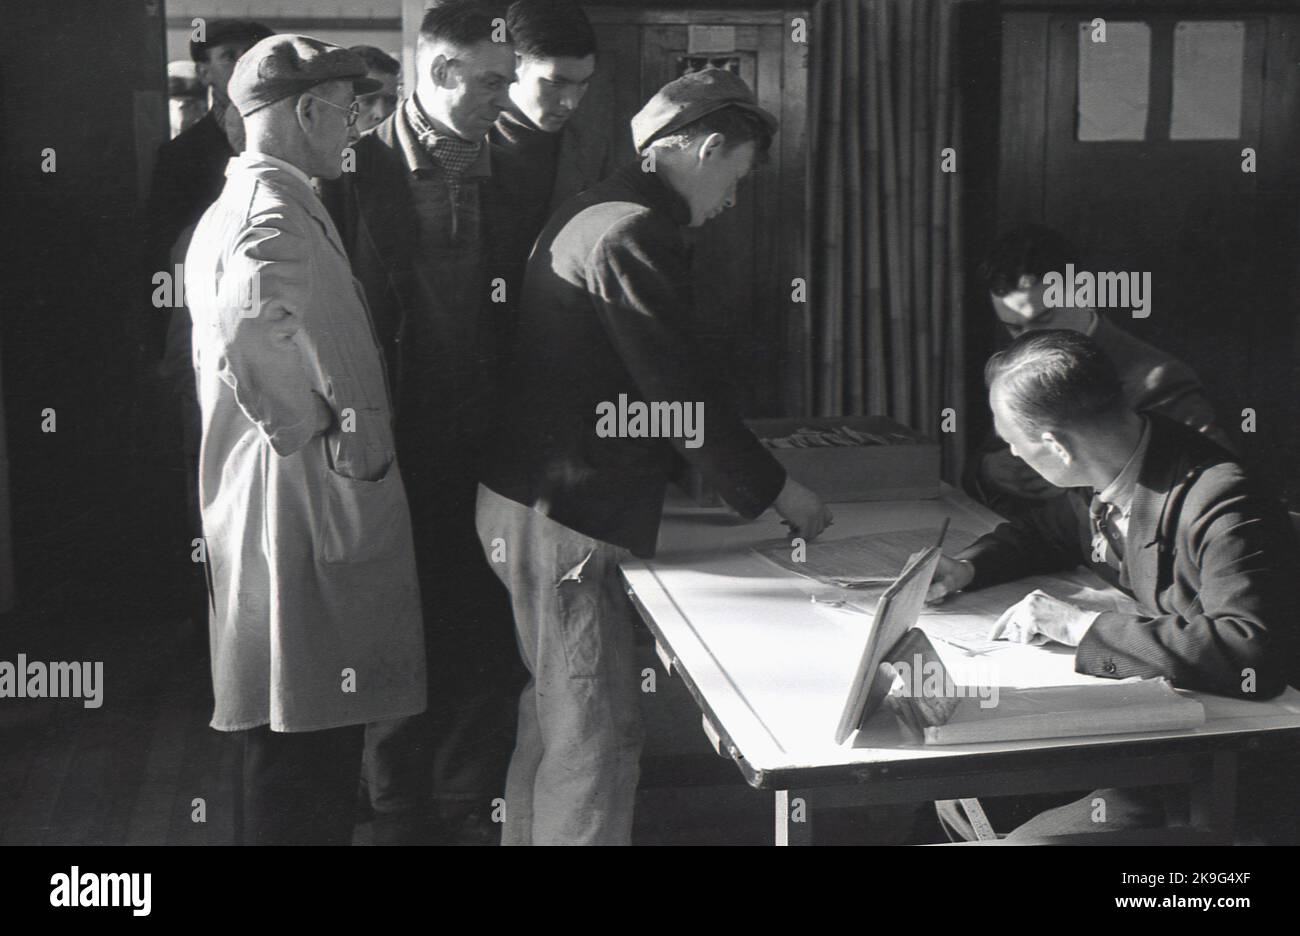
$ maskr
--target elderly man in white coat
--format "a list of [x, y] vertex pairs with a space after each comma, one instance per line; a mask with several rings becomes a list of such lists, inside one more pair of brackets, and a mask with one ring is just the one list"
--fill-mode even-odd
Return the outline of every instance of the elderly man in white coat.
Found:
[[278, 35], [256, 44], [237, 64], [228, 92], [246, 121], [247, 149], [229, 163], [224, 191], [199, 222], [186, 258], [186, 287], [193, 319], [193, 351], [202, 417], [200, 499], [212, 600], [211, 641], [215, 705], [212, 727], [240, 735], [243, 756], [237, 780], [240, 839], [247, 843], [349, 843], [351, 835], [365, 723], [417, 714], [426, 704], [420, 606], [406, 497], [395, 456], [384, 365], [364, 301], [333, 223], [310, 186], [309, 176], [337, 177], [355, 131], [355, 94], [372, 90], [364, 60], [343, 48], [302, 36]]

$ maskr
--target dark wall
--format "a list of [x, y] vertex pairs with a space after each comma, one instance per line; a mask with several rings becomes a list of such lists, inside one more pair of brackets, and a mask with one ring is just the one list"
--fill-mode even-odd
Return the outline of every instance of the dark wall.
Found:
[[[1294, 467], [1300, 455], [1300, 396], [1296, 395], [1298, 341], [1295, 300], [1300, 280], [1300, 24], [1295, 6], [1252, 0], [1209, 3], [1148, 0], [1098, 6], [1064, 1], [1000, 4], [1003, 53], [998, 202], [999, 226], [1036, 220], [1062, 230], [1076, 245], [1091, 270], [1148, 271], [1153, 279], [1151, 316], [1137, 320], [1121, 309], [1108, 314], [1120, 327], [1182, 359], [1198, 373], [1225, 429], [1258, 471], [1295, 501], [1300, 495], [1300, 480]], [[1147, 138], [1133, 142], [1081, 143], [1075, 140], [1077, 28], [1095, 14], [1147, 21], [1152, 28], [1151, 115]], [[1241, 135], [1234, 140], [1169, 141], [1169, 38], [1178, 21], [1218, 18], [1246, 23]], [[1243, 147], [1256, 151], [1255, 172], [1241, 172]], [[1246, 408], [1256, 413], [1256, 431], [1241, 433]]]
[[[28, 607], [52, 590], [70, 586], [120, 557], [122, 517], [144, 508], [133, 495], [150, 422], [141, 404], [140, 381], [148, 366], [141, 342], [148, 312], [137, 263], [138, 147], [150, 152], [165, 132], [163, 19], [160, 0], [43, 0], [39, 3], [5, 2], [0, 13], [0, 133], [3, 246], [0, 273], [1, 345], [10, 455], [19, 608]], [[42, 172], [43, 150], [54, 149], [56, 172]], [[42, 432], [42, 412], [55, 411], [56, 432]]]

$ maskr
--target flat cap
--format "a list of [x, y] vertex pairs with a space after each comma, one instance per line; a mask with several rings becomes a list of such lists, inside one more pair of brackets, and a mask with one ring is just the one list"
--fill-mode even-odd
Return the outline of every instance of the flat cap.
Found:
[[709, 114], [729, 106], [738, 107], [755, 115], [775, 134], [779, 124], [777, 118], [757, 104], [754, 94], [742, 79], [726, 69], [709, 67], [685, 75], [663, 86], [632, 119], [631, 124], [636, 150], [640, 152], [657, 138], [668, 135]]
[[271, 36], [257, 43], [238, 60], [228, 86], [228, 96], [244, 117], [286, 98], [300, 94], [320, 84], [338, 80], [351, 80], [356, 94], [368, 93], [383, 87], [381, 82], [367, 78], [367, 64], [359, 55], [340, 46], [302, 35], [283, 34]]
[[212, 20], [204, 25], [204, 39], [200, 41], [191, 40], [189, 44], [190, 55], [193, 61], [202, 62], [207, 60], [209, 48], [220, 45], [234, 43], [249, 47], [274, 34], [272, 30], [258, 22], [238, 19]]

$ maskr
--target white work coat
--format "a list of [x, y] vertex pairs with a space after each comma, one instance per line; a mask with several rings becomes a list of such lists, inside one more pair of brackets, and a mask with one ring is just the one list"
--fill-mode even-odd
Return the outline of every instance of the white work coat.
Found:
[[[186, 296], [193, 318], [193, 354], [203, 423], [199, 486], [209, 579], [213, 598], [210, 631], [216, 730], [239, 730], [269, 724], [273, 731], [316, 730], [417, 714], [426, 707], [422, 619], [406, 497], [394, 453], [391, 412], [383, 363], [364, 300], [333, 223], [303, 174], [274, 157], [248, 152], [229, 161], [225, 189], [197, 226], [185, 262]], [[333, 425], [322, 435], [323, 400], [333, 414]]]

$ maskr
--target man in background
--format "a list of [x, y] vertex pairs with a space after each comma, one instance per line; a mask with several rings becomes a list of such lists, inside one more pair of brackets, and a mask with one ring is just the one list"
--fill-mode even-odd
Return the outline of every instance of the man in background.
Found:
[[247, 150], [229, 163], [226, 187], [199, 223], [186, 258], [186, 283], [194, 319], [194, 356], [203, 421], [200, 497], [213, 604], [210, 626], [215, 708], [211, 726], [234, 735], [243, 747], [237, 780], [240, 841], [250, 844], [350, 844], [366, 723], [422, 712], [426, 702], [420, 602], [406, 498], [394, 451], [391, 411], [382, 355], [335, 227], [311, 185], [310, 177], [335, 178], [342, 172], [344, 150], [355, 137], [356, 94], [374, 90], [361, 59], [347, 50], [303, 35], [267, 38], [246, 53], [230, 78], [231, 97], [246, 122]]
[[[1064, 277], [1067, 264], [1086, 269], [1075, 250], [1061, 234], [1043, 226], [1030, 224], [1011, 229], [995, 242], [980, 267], [980, 277], [989, 294], [996, 315], [1012, 338], [1026, 332], [1045, 329], [1067, 329], [1089, 336], [1116, 365], [1127, 404], [1136, 411], [1156, 412], [1210, 435], [1221, 444], [1230, 445], [1226, 435], [1214, 425], [1214, 411], [1196, 375], [1187, 365], [1115, 326], [1096, 309], [1048, 305], [1044, 298], [1047, 288], [1043, 278], [1052, 271]], [[1009, 452], [1006, 444], [990, 433], [974, 454], [967, 469], [963, 485], [977, 499], [1006, 516], [1016, 516], [1046, 500], [1061, 496], [1063, 492]]]
[[366, 734], [366, 771], [377, 842], [489, 842], [500, 834], [491, 820], [492, 801], [501, 795], [513, 734], [513, 695], [521, 679], [507, 596], [481, 555], [473, 523], [482, 435], [491, 424], [500, 308], [492, 302], [483, 193], [493, 168], [487, 134], [509, 102], [508, 90], [515, 78], [515, 51], [504, 28], [504, 10], [479, 0], [449, 0], [429, 8], [419, 28], [412, 96], [356, 144], [356, 169], [324, 191], [365, 292], [386, 355], [397, 407], [397, 443], [408, 485], [423, 600], [430, 679], [428, 712], [419, 717], [369, 726]]
[[350, 48], [366, 62], [370, 79], [380, 82], [380, 89], [357, 98], [362, 108], [357, 125], [358, 133], [364, 133], [388, 118], [397, 107], [400, 62], [375, 46], [359, 45]]
[[562, 203], [605, 178], [614, 169], [616, 148], [610, 140], [614, 128], [573, 120], [596, 69], [596, 36], [582, 8], [571, 0], [516, 0], [509, 8], [507, 22], [516, 52], [516, 82], [509, 87], [510, 101], [490, 131], [493, 165], [487, 188], [492, 274], [503, 278], [509, 318], [499, 332], [503, 352], [509, 350], [528, 254], [548, 219]]
[[174, 138], [202, 118], [206, 112], [208, 94], [206, 86], [200, 81], [193, 61], [176, 61], [168, 63], [168, 89], [170, 138]]
[[242, 20], [222, 20], [207, 23], [204, 41], [191, 40], [189, 47], [199, 81], [208, 89], [212, 103], [207, 113], [186, 130], [159, 147], [146, 208], [145, 249], [151, 272], [169, 269], [170, 253], [183, 232], [192, 227], [223, 189], [227, 162], [237, 153], [231, 145], [224, 127], [224, 119], [230, 104], [227, 87], [236, 62], [248, 48], [273, 33], [260, 23]]

